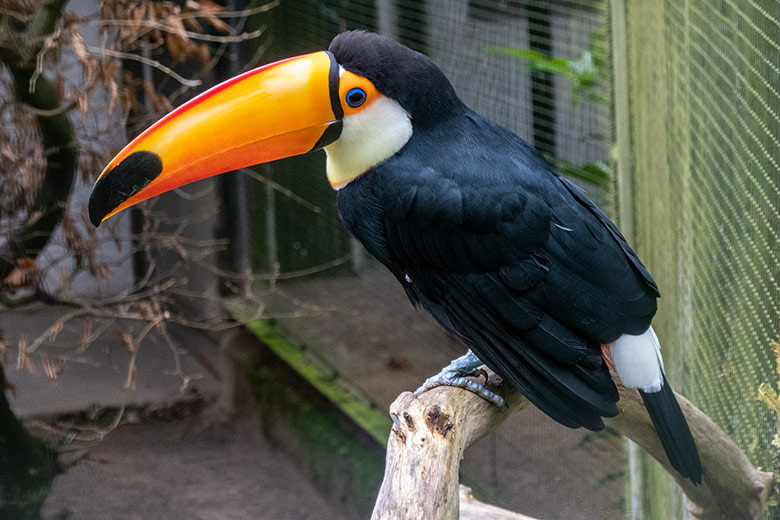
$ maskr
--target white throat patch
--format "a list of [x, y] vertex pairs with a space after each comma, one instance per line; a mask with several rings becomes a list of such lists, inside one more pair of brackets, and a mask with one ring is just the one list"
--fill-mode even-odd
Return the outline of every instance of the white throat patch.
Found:
[[366, 171], [389, 158], [403, 148], [411, 137], [413, 132], [410, 117], [398, 102], [382, 96], [373, 101], [361, 111], [343, 118], [343, 127], [339, 139], [324, 148], [327, 154], [327, 177], [334, 188], [339, 189]]

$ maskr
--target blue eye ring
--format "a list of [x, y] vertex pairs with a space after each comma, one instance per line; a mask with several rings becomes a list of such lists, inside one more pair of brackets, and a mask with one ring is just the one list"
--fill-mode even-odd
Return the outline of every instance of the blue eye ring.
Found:
[[355, 87], [351, 89], [346, 93], [345, 100], [348, 106], [355, 108], [361, 106], [365, 102], [367, 97], [366, 93], [363, 89]]

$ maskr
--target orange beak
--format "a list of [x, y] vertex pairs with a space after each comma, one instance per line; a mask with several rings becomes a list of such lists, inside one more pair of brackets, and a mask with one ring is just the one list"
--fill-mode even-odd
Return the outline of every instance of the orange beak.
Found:
[[95, 226], [116, 213], [139, 202], [191, 182], [236, 169], [304, 153], [321, 148], [335, 141], [340, 134], [342, 113], [338, 95], [339, 67], [332, 55], [323, 51], [275, 62], [247, 72], [224, 82], [199, 95], [163, 117], [126, 146], [105, 168], [95, 183], [89, 202], [89, 217]]

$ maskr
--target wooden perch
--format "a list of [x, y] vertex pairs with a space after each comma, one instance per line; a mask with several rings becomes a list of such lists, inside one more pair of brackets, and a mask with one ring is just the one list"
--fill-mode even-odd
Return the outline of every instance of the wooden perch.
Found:
[[[474, 394], [458, 388], [438, 387], [417, 396], [408, 392], [401, 394], [389, 408], [394, 423], [388, 440], [385, 474], [371, 520], [454, 519], [459, 518], [459, 467], [465, 448], [501, 424], [510, 414]], [[518, 392], [506, 397], [510, 410], [517, 411], [530, 404]]]
[[[500, 409], [475, 395], [458, 388], [439, 387], [417, 396], [408, 392], [400, 395], [389, 408], [394, 423], [388, 440], [385, 475], [371, 520], [415, 520], [421, 518], [436, 520], [477, 519], [459, 511], [459, 465], [466, 448], [501, 424], [510, 414], [519, 411], [530, 404], [518, 393], [504, 389], [500, 393], [507, 401], [509, 409]], [[618, 385], [620, 415], [606, 422], [649, 452], [672, 474], [686, 495], [686, 506], [692, 517], [698, 520], [731, 519], [758, 519], [765, 508], [772, 486], [773, 474], [754, 468], [745, 455], [718, 426], [686, 399], [678, 395], [681, 407], [687, 418], [698, 447], [703, 467], [703, 482], [698, 487], [680, 477], [669, 464], [637, 391]]]

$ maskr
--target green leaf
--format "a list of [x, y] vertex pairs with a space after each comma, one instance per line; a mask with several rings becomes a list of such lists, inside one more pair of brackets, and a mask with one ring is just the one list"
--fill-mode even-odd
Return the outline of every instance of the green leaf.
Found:
[[549, 57], [537, 51], [510, 47], [494, 46], [486, 49], [485, 53], [489, 55], [505, 55], [528, 61], [529, 70], [539, 72], [546, 72], [563, 76], [573, 85], [572, 102], [577, 105], [583, 98], [600, 103], [606, 103], [605, 97], [598, 93], [588, 93], [587, 91], [598, 87], [598, 79], [600, 75], [600, 69], [597, 63], [602, 60], [603, 50], [598, 54], [591, 50], [584, 51], [580, 57], [576, 59]]
[[586, 183], [604, 189], [608, 189], [611, 177], [609, 166], [601, 160], [597, 160], [583, 165], [576, 165], [558, 157], [548, 155], [547, 158], [556, 168], [560, 173], [568, 177], [574, 178]]

